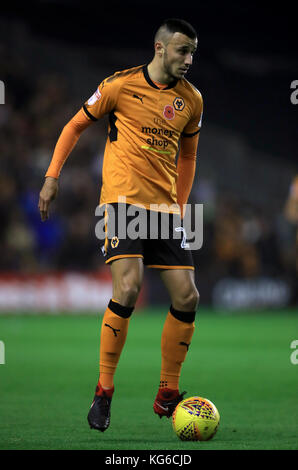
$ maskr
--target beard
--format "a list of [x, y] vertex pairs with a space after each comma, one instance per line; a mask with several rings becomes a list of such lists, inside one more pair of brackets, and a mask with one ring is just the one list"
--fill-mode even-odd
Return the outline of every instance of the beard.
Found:
[[175, 74], [173, 70], [173, 66], [171, 64], [168, 59], [167, 51], [165, 51], [163, 63], [164, 70], [167, 74], [170, 77], [171, 81], [177, 80], [178, 77]]

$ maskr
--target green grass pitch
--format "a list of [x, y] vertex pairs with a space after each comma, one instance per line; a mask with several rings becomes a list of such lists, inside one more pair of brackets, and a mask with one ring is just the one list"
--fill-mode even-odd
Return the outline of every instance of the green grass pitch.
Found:
[[0, 315], [0, 340], [5, 344], [5, 364], [0, 364], [0, 449], [34, 449], [147, 450], [175, 450], [206, 449], [211, 450], [298, 449], [298, 365], [291, 363], [291, 342], [298, 339], [298, 314], [292, 311], [226, 314], [202, 308], [197, 313], [196, 329], [181, 376], [181, 391], [187, 390], [186, 396], [200, 395], [213, 401], [220, 412], [221, 420], [217, 435], [209, 442], [183, 442], [178, 440], [172, 429], [171, 420], [158, 418], [153, 412], [152, 406], [159, 382], [160, 358], [160, 337], [167, 309], [148, 309], [132, 315], [127, 340], [115, 378], [115, 392], [113, 400], [110, 428], [103, 434], [89, 428], [86, 417], [91, 403], [98, 376], [99, 335], [102, 315]]

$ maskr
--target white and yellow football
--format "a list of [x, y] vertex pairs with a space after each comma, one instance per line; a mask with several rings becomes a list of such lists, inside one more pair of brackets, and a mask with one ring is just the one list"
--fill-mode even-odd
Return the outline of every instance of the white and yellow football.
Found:
[[173, 428], [177, 436], [184, 441], [206, 441], [211, 439], [216, 434], [220, 420], [220, 415], [215, 405], [208, 399], [197, 396], [193, 396], [185, 399], [178, 404], [172, 416], [172, 422]]

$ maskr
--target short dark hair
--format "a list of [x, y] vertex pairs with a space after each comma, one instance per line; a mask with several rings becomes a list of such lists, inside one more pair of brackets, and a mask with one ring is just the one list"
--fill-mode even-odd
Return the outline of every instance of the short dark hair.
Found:
[[191, 24], [186, 21], [182, 19], [173, 18], [169, 18], [169, 19], [164, 20], [162, 24], [160, 26], [156, 34], [162, 29], [166, 29], [169, 33], [173, 33], [178, 32], [183, 34], [192, 39], [196, 39], [197, 38], [197, 34], [195, 30]]

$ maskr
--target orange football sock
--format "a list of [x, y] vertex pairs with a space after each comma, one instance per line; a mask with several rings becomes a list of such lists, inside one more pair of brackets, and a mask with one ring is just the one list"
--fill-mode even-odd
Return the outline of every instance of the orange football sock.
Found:
[[160, 381], [160, 388], [167, 388], [175, 390], [179, 390], [179, 382], [182, 365], [186, 357], [194, 331], [195, 326], [194, 322], [195, 312], [182, 312], [175, 310], [171, 305], [171, 308], [167, 315], [162, 333], [161, 344], [161, 351], [162, 355]]
[[114, 376], [127, 335], [130, 317], [134, 308], [122, 306], [118, 303], [112, 300], [111, 300], [105, 312], [102, 322], [100, 344], [100, 360], [99, 364], [100, 370], [98, 387], [102, 386], [105, 389], [111, 389], [114, 385]]

